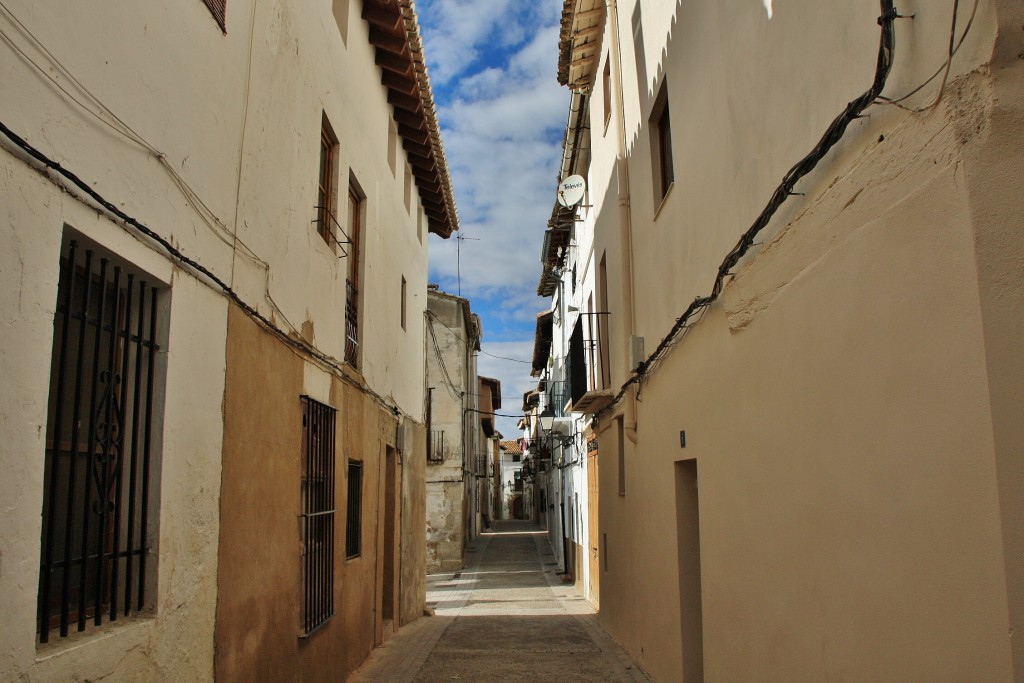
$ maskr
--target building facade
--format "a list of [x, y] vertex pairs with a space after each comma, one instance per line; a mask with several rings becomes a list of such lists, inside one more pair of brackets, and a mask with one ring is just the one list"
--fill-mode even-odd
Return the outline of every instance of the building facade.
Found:
[[[558, 79], [575, 93], [573, 111], [589, 110], [579, 135], [589, 132], [586, 203], [567, 221], [554, 220], [545, 239], [545, 277], [555, 287], [552, 314], [574, 324], [562, 297], [566, 271], [593, 285], [594, 312], [607, 312], [607, 331], [583, 332], [586, 367], [608, 372], [569, 406], [599, 461], [599, 580], [602, 624], [656, 680], [1018, 680], [1024, 671], [1024, 642], [1012, 635], [1024, 618], [1024, 531], [1022, 361], [1017, 333], [1024, 315], [1022, 224], [1024, 188], [1024, 37], [1020, 4], [997, 0], [898, 7], [887, 1], [849, 5], [581, 0], [564, 4]], [[570, 114], [566, 155], [576, 139]]]
[[13, 513], [0, 536], [0, 587], [12, 616], [2, 628], [0, 678], [32, 680], [335, 680], [353, 670], [390, 632], [421, 615], [425, 604], [425, 421], [423, 360], [427, 235], [449, 236], [458, 224], [413, 8], [397, 1], [343, 0], [303, 8], [241, 0], [198, 0], [162, 7], [147, 4], [104, 10], [72, 3], [6, 2], [0, 13], [4, 43], [0, 89], [0, 194], [4, 203], [3, 308], [4, 436], [0, 459], [11, 474], [0, 487], [0, 501]]
[[453, 571], [462, 568], [467, 541], [471, 540], [476, 514], [475, 454], [479, 452], [480, 400], [476, 355], [480, 348], [482, 329], [479, 317], [472, 313], [467, 299], [443, 292], [432, 286], [428, 291], [426, 350], [426, 381], [428, 425], [429, 433], [426, 472], [426, 547], [428, 572]]

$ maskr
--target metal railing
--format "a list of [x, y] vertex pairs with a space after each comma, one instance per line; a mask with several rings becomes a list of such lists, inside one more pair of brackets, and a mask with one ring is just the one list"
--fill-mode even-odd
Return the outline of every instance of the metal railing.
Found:
[[445, 439], [445, 432], [442, 430], [430, 430], [427, 452], [427, 460], [431, 463], [440, 463], [444, 461]]
[[102, 257], [97, 269], [93, 251], [87, 248], [81, 261], [78, 246], [72, 239], [60, 267], [46, 444], [38, 610], [39, 641], [48, 642], [51, 629], [59, 626], [60, 637], [66, 637], [73, 622], [81, 632], [90, 620], [98, 627], [106, 614], [111, 621], [147, 607], [147, 561], [154, 532], [149, 516], [156, 469], [151, 467], [156, 414], [158, 298], [158, 290]]
[[[321, 205], [317, 205], [313, 208], [316, 210], [316, 217], [313, 222], [317, 225], [317, 230], [326, 242], [335, 244], [340, 252], [339, 258], [343, 258], [349, 255], [344, 245], [351, 245], [351, 240], [337, 220], [333, 212], [329, 207]], [[340, 233], [341, 238], [337, 237]]]
[[359, 345], [358, 312], [358, 290], [355, 284], [350, 280], [346, 280], [345, 334], [345, 362], [358, 368]]
[[334, 408], [303, 395], [303, 440], [304, 452], [302, 478], [303, 584], [302, 634], [309, 635], [333, 616], [335, 498], [335, 444], [336, 412]]

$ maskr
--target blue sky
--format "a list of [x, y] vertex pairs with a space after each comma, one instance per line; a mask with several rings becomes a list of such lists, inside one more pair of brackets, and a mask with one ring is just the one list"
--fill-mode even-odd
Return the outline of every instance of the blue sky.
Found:
[[[430, 237], [430, 281], [451, 293], [461, 293], [483, 320], [484, 338], [478, 362], [479, 374], [499, 378], [502, 386], [503, 413], [521, 415], [522, 393], [534, 385], [529, 364], [494, 357], [531, 360], [536, 316], [549, 302], [537, 296], [542, 238], [555, 198], [559, 160], [570, 93], [556, 81], [558, 34], [562, 5], [561, 0], [420, 0], [416, 4], [431, 82], [437, 103], [446, 154], [452, 176], [463, 241]], [[498, 419], [498, 428], [506, 438], [517, 438], [516, 419]]]

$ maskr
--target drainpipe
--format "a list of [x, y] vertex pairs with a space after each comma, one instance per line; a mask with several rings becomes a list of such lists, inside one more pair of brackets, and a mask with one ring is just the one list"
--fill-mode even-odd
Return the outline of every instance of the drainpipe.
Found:
[[[608, 4], [611, 24], [611, 34], [614, 50], [609, 49], [609, 54], [614, 56], [618, 91], [618, 109], [617, 113], [619, 146], [617, 158], [618, 172], [618, 200], [620, 227], [621, 252], [623, 261], [623, 281], [622, 285], [625, 333], [625, 341], [628, 346], [635, 332], [632, 233], [629, 173], [627, 157], [627, 144], [624, 108], [622, 57], [621, 43], [619, 31], [619, 17], [617, 0], [609, 0]], [[636, 392], [634, 388], [626, 393], [625, 400], [624, 432], [634, 445], [637, 440]], [[628, 347], [626, 353], [628, 359]]]

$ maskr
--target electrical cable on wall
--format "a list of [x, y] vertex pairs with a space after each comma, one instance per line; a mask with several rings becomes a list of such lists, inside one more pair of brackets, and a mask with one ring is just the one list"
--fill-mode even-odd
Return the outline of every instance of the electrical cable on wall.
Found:
[[647, 376], [677, 338], [689, 325], [693, 316], [703, 311], [720, 297], [725, 279], [754, 243], [755, 237], [764, 229], [783, 203], [795, 194], [794, 189], [796, 183], [812, 171], [817, 165], [843, 137], [850, 123], [860, 117], [867, 108], [878, 101], [892, 67], [895, 41], [893, 27], [895, 20], [903, 17], [896, 12], [893, 0], [880, 0], [881, 15], [877, 20], [881, 28], [875, 73], [871, 86], [862, 94], [847, 104], [844, 110], [834, 119], [813, 149], [786, 173], [764, 209], [721, 263], [709, 294], [694, 299], [650, 355], [638, 365], [633, 376], [624, 383], [608, 405], [599, 414], [609, 410], [621, 400], [632, 385], [639, 383]]
[[[301, 339], [293, 338], [244, 300], [226, 283], [206, 267], [185, 255], [165, 238], [147, 226], [122, 211], [74, 173], [48, 157], [0, 122], [0, 132], [25, 153], [43, 167], [56, 173], [86, 195], [111, 216], [154, 242], [185, 270], [233, 302], [248, 316], [287, 345], [314, 360], [344, 381], [372, 398], [397, 417], [402, 413], [396, 405], [369, 387], [358, 382], [346, 374], [341, 362]], [[48, 173], [44, 173], [48, 179], [80, 200], [85, 201]]]
[[93, 107], [71, 92], [46, 68], [39, 64], [6, 33], [0, 29], [0, 37], [34, 69], [86, 113], [111, 130], [149, 153], [168, 174], [182, 193], [188, 203], [219, 240], [234, 248], [236, 241], [243, 249], [243, 254], [268, 269], [269, 265], [229, 229], [168, 161], [165, 154], [153, 145], [108, 107], [81, 82], [29, 29], [4, 3], [0, 1], [0, 9], [51, 63], [83, 96], [93, 103]]
[[[437, 322], [451, 332], [454, 337], [464, 344], [468, 344], [456, 331], [446, 324], [434, 313], [428, 310], [426, 313], [429, 318]], [[527, 364], [532, 364], [532, 361], [521, 360], [492, 354], [482, 350], [478, 353], [498, 359]]]
[[[959, 0], [954, 0], [947, 58], [943, 64], [927, 79], [904, 95], [898, 98], [890, 98], [880, 95], [878, 97], [879, 103], [893, 105], [899, 108], [912, 113], [922, 113], [937, 106], [941, 101], [947, 84], [953, 58], [963, 44], [973, 24], [980, 0], [975, 0], [972, 10], [959, 41], [955, 41], [959, 6]], [[942, 81], [934, 99], [931, 103], [920, 107], [913, 108], [900, 104], [911, 97], [929, 84], [942, 73]]]

